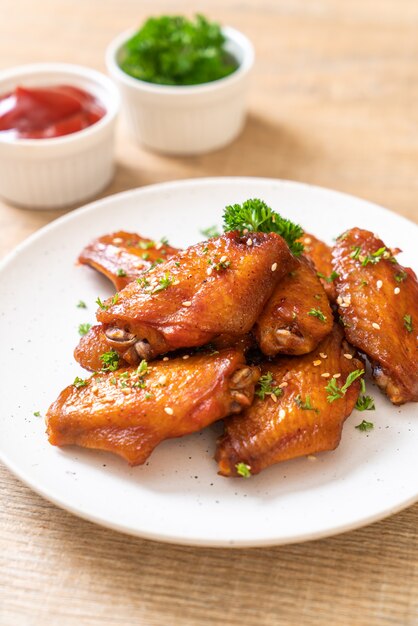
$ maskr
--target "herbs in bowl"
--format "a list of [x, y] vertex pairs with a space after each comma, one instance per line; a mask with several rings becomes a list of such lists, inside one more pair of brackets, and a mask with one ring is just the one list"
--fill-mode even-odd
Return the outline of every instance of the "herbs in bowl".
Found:
[[146, 82], [163, 85], [196, 85], [212, 82], [228, 76], [237, 70], [239, 63], [226, 48], [226, 38], [219, 24], [209, 21], [203, 15], [197, 15], [193, 20], [182, 16], [171, 16], [151, 17], [144, 24], [125, 44], [120, 52], [119, 65], [122, 70], [132, 77]]

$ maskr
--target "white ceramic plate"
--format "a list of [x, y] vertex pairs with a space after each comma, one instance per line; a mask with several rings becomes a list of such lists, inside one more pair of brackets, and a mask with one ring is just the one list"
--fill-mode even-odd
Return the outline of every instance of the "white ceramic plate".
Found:
[[[248, 480], [217, 477], [213, 456], [216, 436], [215, 427], [185, 438], [165, 442], [156, 449], [145, 466], [133, 468], [109, 454], [69, 447], [61, 450], [47, 444], [43, 419], [33, 415], [37, 410], [44, 414], [61, 389], [83, 372], [71, 356], [78, 339], [77, 329], [80, 322], [94, 322], [96, 296], [107, 297], [112, 291], [106, 280], [89, 268], [75, 266], [75, 259], [86, 242], [97, 236], [120, 228], [154, 238], [168, 237], [174, 245], [185, 246], [202, 238], [199, 229], [220, 223], [224, 205], [259, 196], [277, 210], [328, 242], [348, 227], [359, 225], [379, 233], [389, 246], [400, 246], [404, 251], [399, 260], [418, 269], [418, 227], [381, 207], [340, 193], [296, 183], [254, 178], [220, 178], [175, 182], [134, 190], [98, 201], [53, 222], [23, 243], [5, 261], [0, 269], [1, 317], [0, 329], [1, 369], [0, 451], [2, 460], [18, 477], [43, 496], [75, 514], [114, 529], [152, 539], [205, 546], [253, 546], [297, 542], [346, 531], [374, 521], [412, 504], [418, 497], [418, 427], [417, 404], [394, 408], [369, 382], [369, 390], [376, 398], [376, 412], [354, 412], [345, 424], [341, 445], [336, 451], [320, 454], [315, 462], [303, 458], [275, 466]], [[365, 417], [375, 423], [374, 430], [366, 434], [354, 428]], [[88, 304], [88, 310], [75, 307], [80, 298]]]

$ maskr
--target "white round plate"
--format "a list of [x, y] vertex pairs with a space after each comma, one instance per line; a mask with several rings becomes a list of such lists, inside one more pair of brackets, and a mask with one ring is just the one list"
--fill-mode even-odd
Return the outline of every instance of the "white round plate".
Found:
[[[184, 246], [203, 238], [199, 229], [220, 223], [224, 206], [257, 197], [327, 242], [347, 228], [357, 225], [377, 232], [389, 245], [402, 247], [401, 263], [418, 268], [418, 227], [383, 208], [341, 193], [296, 183], [258, 178], [219, 178], [173, 182], [130, 191], [100, 200], [57, 220], [30, 237], [7, 258], [0, 268], [1, 318], [0, 326], [1, 368], [0, 454], [3, 461], [25, 484], [54, 503], [82, 517], [117, 530], [152, 539], [201, 546], [254, 546], [291, 543], [322, 537], [353, 529], [391, 514], [413, 503], [418, 497], [418, 428], [416, 403], [394, 408], [370, 382], [367, 387], [376, 400], [376, 412], [354, 412], [345, 423], [341, 444], [336, 451], [320, 454], [315, 462], [304, 458], [279, 464], [250, 479], [228, 479], [218, 476], [213, 456], [218, 427], [161, 444], [143, 467], [129, 468], [124, 461], [109, 454], [70, 447], [61, 449], [48, 445], [43, 418], [34, 416], [38, 410], [42, 416], [61, 390], [83, 372], [72, 357], [80, 322], [94, 322], [97, 296], [105, 298], [113, 292], [107, 281], [93, 270], [74, 264], [79, 252], [90, 239], [118, 229], [135, 232], [157, 239], [167, 236], [173, 245]], [[375, 429], [365, 434], [354, 427], [365, 418], [375, 423]], [[87, 302], [88, 309], [76, 308], [79, 300]]]

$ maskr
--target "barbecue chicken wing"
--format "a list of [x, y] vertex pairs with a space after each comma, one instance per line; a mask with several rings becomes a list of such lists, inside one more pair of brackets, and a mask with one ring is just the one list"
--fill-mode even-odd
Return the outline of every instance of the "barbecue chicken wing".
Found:
[[143, 464], [160, 441], [194, 432], [231, 413], [235, 413], [252, 403], [255, 383], [260, 375], [258, 369], [246, 366], [242, 352], [231, 348], [212, 355], [199, 354], [186, 360], [179, 358], [166, 361], [155, 362], [147, 366], [144, 361], [138, 368], [128, 368], [93, 376], [86, 381], [79, 381], [63, 390], [59, 397], [49, 409], [46, 417], [48, 437], [51, 444], [60, 446], [74, 444], [84, 447], [104, 450], [119, 454], [132, 465]]
[[220, 334], [242, 336], [250, 330], [278, 282], [293, 266], [294, 258], [284, 240], [275, 234], [253, 233], [242, 238], [234, 231], [220, 237], [196, 244], [154, 268], [119, 292], [116, 301], [109, 299], [97, 314], [98, 321], [102, 323], [110, 346], [131, 363], [140, 358], [150, 359], [159, 354], [182, 347], [190, 347], [204, 345]]
[[331, 303], [335, 302], [337, 295], [334, 283], [335, 278], [334, 278], [332, 262], [332, 250], [330, 246], [318, 239], [313, 235], [305, 233], [299, 240], [304, 246], [304, 256], [308, 258], [313, 264], [323, 287]]
[[263, 353], [269, 356], [273, 356], [280, 353], [294, 355], [304, 354], [313, 350], [325, 336], [331, 332], [333, 324], [333, 316], [328, 299], [320, 282], [310, 262], [302, 257], [297, 262], [297, 266], [280, 281], [257, 321], [254, 330], [257, 341]]
[[355, 346], [369, 357], [376, 383], [386, 394], [391, 402], [398, 405], [410, 401], [418, 401], [418, 283], [414, 272], [409, 268], [402, 267], [395, 259], [391, 250], [386, 247], [382, 240], [369, 231], [353, 228], [341, 236], [333, 250], [333, 267], [339, 275], [336, 281], [339, 311], [347, 339]]
[[118, 291], [140, 276], [155, 263], [160, 263], [174, 255], [178, 250], [160, 241], [155, 241], [144, 238], [137, 234], [121, 231], [100, 237], [94, 240], [85, 247], [78, 258], [79, 263], [90, 266], [106, 276], [114, 285]]
[[[254, 474], [271, 465], [297, 457], [334, 449], [338, 446], [344, 421], [352, 412], [359, 394], [360, 382], [358, 378], [344, 390], [344, 384], [351, 382], [346, 378], [357, 369], [359, 376], [363, 371], [363, 363], [357, 357], [354, 350], [345, 342], [342, 329], [335, 323], [332, 333], [310, 354], [297, 357], [280, 358], [261, 364], [262, 376], [254, 403], [238, 416], [225, 419], [225, 432], [218, 442], [216, 454], [220, 474], [226, 476], [242, 475], [241, 467]], [[326, 389], [331, 383], [332, 388]]]

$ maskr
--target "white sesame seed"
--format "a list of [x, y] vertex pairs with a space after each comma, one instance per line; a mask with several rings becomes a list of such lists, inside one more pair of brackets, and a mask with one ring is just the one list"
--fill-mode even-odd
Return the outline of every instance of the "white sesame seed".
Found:
[[277, 263], [273, 263], [271, 267], [271, 271], [273, 272], [276, 271], [276, 270], [278, 266], [278, 264]]
[[344, 357], [349, 360], [350, 360], [354, 357], [351, 354], [347, 353], [343, 355], [345, 356]]
[[97, 394], [98, 392], [98, 387], [99, 386], [95, 385], [91, 387], [91, 391], [93, 394]]
[[221, 257], [219, 261], [220, 264], [225, 263], [227, 260], [227, 255], [226, 257], [225, 255]]
[[304, 239], [304, 243], [307, 244], [308, 244], [312, 243], [312, 239], [309, 237], [305, 237]]
[[322, 372], [321, 377], [328, 378], [330, 377], [330, 373], [326, 372], [327, 373], [323, 373]]
[[313, 364], [315, 367], [321, 365], [321, 360], [317, 360], [313, 361]]
[[184, 301], [183, 303], [182, 301], [182, 306], [186, 307], [190, 307], [192, 304], [192, 302], [190, 301]]
[[279, 418], [282, 419], [285, 417], [286, 413], [284, 409], [280, 409], [279, 412]]
[[158, 380], [158, 384], [162, 385], [166, 385], [165, 384], [167, 380], [167, 377], [165, 375], [161, 375]]
[[320, 353], [320, 357], [323, 359], [326, 359], [327, 358], [327, 354], [325, 353]]
[[317, 457], [313, 455], [309, 455], [306, 457], [308, 461], [314, 462], [317, 461]]
[[340, 303], [340, 307], [342, 308], [346, 308], [349, 307], [349, 303], [345, 302], [341, 302], [343, 303]]
[[213, 271], [212, 267], [209, 267], [206, 271], [207, 275], [211, 276], [209, 275], [211, 275]]
[[112, 240], [113, 245], [114, 244], [117, 245], [123, 243], [123, 239], [119, 237], [117, 237]]
[[122, 393], [126, 394], [130, 392], [130, 388], [128, 387], [123, 387], [125, 388], [121, 388]]
[[337, 304], [341, 304], [343, 301], [341, 296], [338, 296], [337, 299]]
[[168, 361], [169, 359], [169, 357], [165, 356], [165, 358], [164, 356], [162, 360], [164, 361]]
[[372, 326], [373, 328], [377, 330], [380, 330], [380, 325], [378, 323], [374, 322], [373, 321]]
[[291, 335], [291, 331], [287, 329], [277, 329], [276, 331], [276, 335], [288, 336]]
[[175, 285], [173, 286], [180, 284], [180, 281], [177, 279], [173, 281], [172, 285]]
[[397, 286], [394, 290], [394, 294], [397, 295], [400, 293], [400, 288], [398, 287]]
[[279, 386], [279, 388], [284, 388], [288, 386], [288, 382], [282, 382]]
[[164, 410], [168, 415], [173, 415], [174, 413], [173, 409], [170, 407], [165, 407]]
[[333, 378], [337, 379], [341, 377], [341, 373], [337, 373], [333, 375]]
[[136, 263], [135, 262], [134, 267], [137, 269], [141, 269], [143, 266], [144, 265], [143, 262], [142, 263], [141, 261]]
[[379, 291], [383, 285], [383, 281], [382, 280], [378, 280], [376, 283], [376, 287]]
[[155, 245], [155, 249], [158, 250], [160, 250], [162, 247], [163, 246], [162, 242], [157, 242]]
[[275, 403], [277, 403], [277, 396], [273, 393], [271, 393], [270, 396], [271, 400]]
[[190, 355], [187, 354], [182, 357], [184, 361], [185, 360], [186, 360], [190, 358]]
[[247, 245], [250, 246], [251, 246], [253, 242], [251, 238], [248, 238], [246, 242]]

